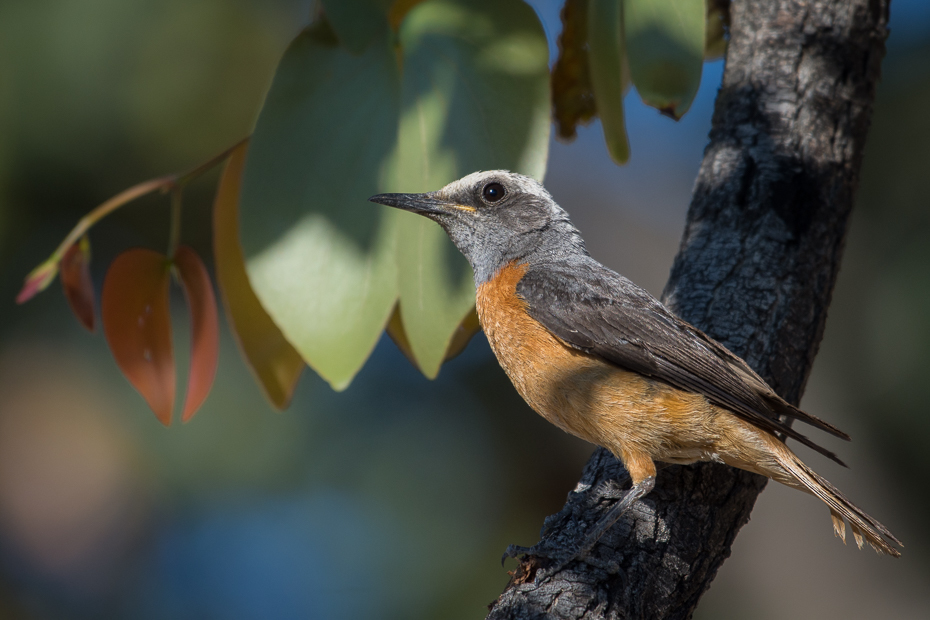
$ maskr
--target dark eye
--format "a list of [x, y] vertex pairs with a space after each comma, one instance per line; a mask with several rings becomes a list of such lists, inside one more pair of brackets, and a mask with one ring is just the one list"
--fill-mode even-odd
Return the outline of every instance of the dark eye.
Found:
[[502, 184], [495, 182], [487, 184], [483, 189], [482, 192], [483, 199], [488, 202], [491, 203], [497, 202], [503, 198], [505, 194], [505, 190]]

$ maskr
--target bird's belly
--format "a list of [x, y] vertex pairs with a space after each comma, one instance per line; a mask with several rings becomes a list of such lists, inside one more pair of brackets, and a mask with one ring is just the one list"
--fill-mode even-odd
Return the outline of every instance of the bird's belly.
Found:
[[478, 287], [478, 310], [483, 328], [499, 362], [521, 395], [531, 407], [549, 421], [567, 432], [608, 449], [618, 456], [629, 451], [644, 452], [656, 460], [684, 463], [715, 458], [713, 447], [715, 409], [701, 395], [682, 391], [634, 372], [627, 371], [600, 358], [570, 347], [552, 334], [525, 312], [525, 302], [496, 283], [497, 287], [487, 284]]

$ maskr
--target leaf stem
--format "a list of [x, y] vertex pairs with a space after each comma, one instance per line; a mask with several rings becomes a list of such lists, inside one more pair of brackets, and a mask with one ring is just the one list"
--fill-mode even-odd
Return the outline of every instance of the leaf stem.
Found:
[[157, 189], [164, 193], [171, 192], [171, 229], [169, 239], [169, 255], [173, 256], [179, 243], [180, 228], [181, 195], [184, 186], [229, 157], [233, 151], [249, 140], [248, 136], [222, 152], [184, 174], [173, 174], [149, 180], [130, 187], [109, 199], [82, 217], [48, 259], [34, 269], [26, 276], [24, 285], [16, 299], [18, 303], [23, 303], [47, 287], [57, 275], [59, 263], [69, 248], [85, 235], [92, 226], [120, 207]]
[[[70, 232], [54, 252], [47, 262], [57, 262], [67, 250], [72, 245], [94, 225], [102, 219], [120, 207], [157, 189], [174, 194], [175, 188], [180, 188], [200, 176], [226, 159], [232, 151], [249, 139], [247, 137], [205, 162], [185, 173], [168, 175], [143, 182], [133, 186], [112, 197], [81, 218], [75, 227]], [[172, 226], [177, 218], [172, 215]], [[172, 209], [176, 208], [172, 201]], [[176, 248], [176, 240], [172, 247]]]
[[104, 217], [125, 204], [158, 189], [166, 190], [174, 185], [178, 178], [174, 175], [169, 175], [140, 183], [127, 189], [106, 201], [89, 213], [81, 218], [78, 223], [53, 253], [49, 261], [60, 259], [69, 248], [95, 224]]
[[181, 225], [182, 203], [183, 185], [180, 183], [175, 183], [170, 190], [170, 201], [171, 207], [169, 240], [167, 256], [172, 260], [178, 247], [180, 239]]
[[232, 153], [236, 149], [251, 138], [247, 136], [212, 158], [189, 171], [181, 175], [177, 176], [176, 181], [177, 185], [183, 186], [200, 176], [228, 158]]

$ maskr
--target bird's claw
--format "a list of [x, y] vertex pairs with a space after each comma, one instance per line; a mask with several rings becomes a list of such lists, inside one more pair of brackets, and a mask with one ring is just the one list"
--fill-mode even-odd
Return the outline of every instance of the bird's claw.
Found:
[[519, 559], [519, 556], [533, 556], [550, 559], [556, 559], [555, 555], [551, 552], [552, 550], [542, 543], [530, 547], [526, 547], [513, 544], [509, 544], [501, 558], [502, 567], [507, 558]]
[[508, 546], [501, 558], [501, 564], [503, 565], [507, 558], [514, 558], [521, 562], [525, 562], [525, 558], [530, 556], [547, 560], [549, 561], [543, 564], [548, 567], [555, 566], [559, 570], [571, 561], [577, 558], [578, 553], [569, 553], [567, 556], [563, 550], [541, 542], [531, 547], [526, 547], [512, 544]]

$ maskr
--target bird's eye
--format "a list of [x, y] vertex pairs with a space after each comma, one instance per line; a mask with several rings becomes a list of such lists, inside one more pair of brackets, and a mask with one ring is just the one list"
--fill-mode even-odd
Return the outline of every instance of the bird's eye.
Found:
[[482, 193], [483, 198], [486, 202], [491, 203], [497, 202], [503, 198], [505, 194], [505, 189], [501, 183], [493, 182], [488, 184], [483, 188]]

